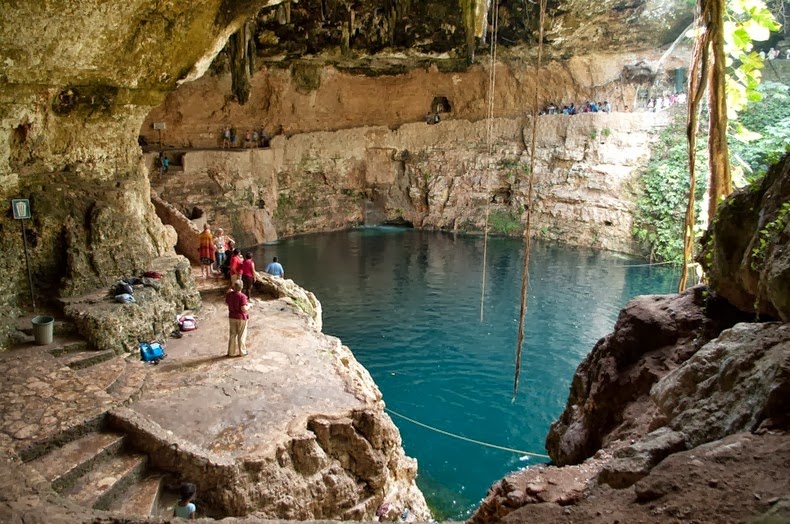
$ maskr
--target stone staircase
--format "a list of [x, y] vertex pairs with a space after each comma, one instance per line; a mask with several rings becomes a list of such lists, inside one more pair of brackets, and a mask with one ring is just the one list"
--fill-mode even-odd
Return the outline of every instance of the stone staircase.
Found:
[[[173, 480], [166, 474], [152, 469], [148, 463], [148, 456], [135, 451], [125, 436], [106, 427], [102, 414], [99, 418], [87, 419], [66, 431], [56, 432], [20, 453], [20, 457], [31, 467], [42, 475], [58, 493], [84, 507], [117, 512], [125, 515], [146, 516], [170, 516], [172, 511], [164, 502], [161, 508], [162, 495], [171, 508], [174, 496], [166, 485]], [[60, 337], [52, 345], [40, 348], [52, 356], [63, 373], [74, 373], [82, 383], [96, 386], [110, 396], [114, 405], [125, 404], [138, 397], [142, 390], [147, 373], [146, 365], [133, 357], [124, 359], [109, 351], [92, 350], [86, 342], [69, 337]]]

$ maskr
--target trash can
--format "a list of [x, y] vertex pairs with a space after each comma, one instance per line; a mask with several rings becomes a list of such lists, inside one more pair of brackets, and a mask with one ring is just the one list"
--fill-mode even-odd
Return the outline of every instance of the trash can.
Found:
[[45, 316], [35, 316], [32, 320], [34, 340], [37, 345], [47, 345], [53, 343], [54, 322], [54, 318], [49, 316]]

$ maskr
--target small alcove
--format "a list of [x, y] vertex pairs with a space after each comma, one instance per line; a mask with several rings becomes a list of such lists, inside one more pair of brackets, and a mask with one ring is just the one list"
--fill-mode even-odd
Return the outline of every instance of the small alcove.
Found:
[[431, 106], [431, 113], [448, 113], [452, 112], [452, 106], [450, 102], [447, 97], [441, 96], [436, 96], [433, 100]]

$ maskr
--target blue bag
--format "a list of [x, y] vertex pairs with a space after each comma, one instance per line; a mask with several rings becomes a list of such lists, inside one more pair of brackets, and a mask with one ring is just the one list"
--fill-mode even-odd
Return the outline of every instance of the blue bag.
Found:
[[150, 342], [139, 342], [141, 357], [142, 362], [150, 362], [154, 364], [158, 364], [160, 360], [164, 359], [166, 357], [162, 345], [154, 341]]

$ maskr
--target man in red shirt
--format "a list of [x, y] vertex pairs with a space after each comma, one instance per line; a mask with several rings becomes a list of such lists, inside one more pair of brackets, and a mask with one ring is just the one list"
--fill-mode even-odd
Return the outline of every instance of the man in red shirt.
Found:
[[248, 313], [248, 301], [247, 296], [241, 293], [242, 285], [241, 281], [236, 280], [232, 282], [231, 290], [226, 294], [226, 302], [229, 312], [229, 328], [228, 357], [235, 357], [247, 355], [246, 344], [247, 324], [249, 316]]

